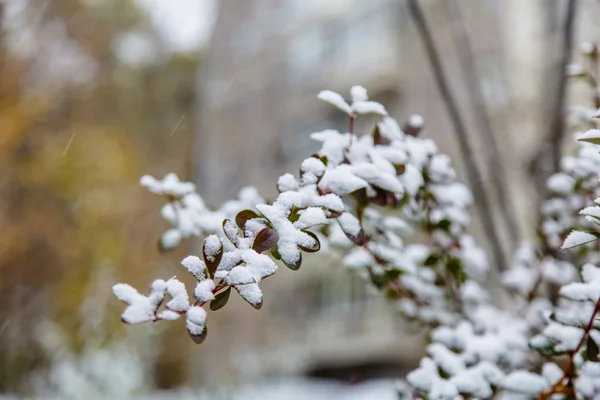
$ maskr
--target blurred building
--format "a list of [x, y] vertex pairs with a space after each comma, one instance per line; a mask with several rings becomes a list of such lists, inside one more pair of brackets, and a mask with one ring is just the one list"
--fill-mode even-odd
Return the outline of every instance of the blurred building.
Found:
[[[325, 2], [314, 0], [229, 0], [219, 2], [220, 9], [208, 55], [199, 79], [200, 104], [196, 170], [201, 194], [212, 204], [234, 196], [242, 186], [256, 186], [263, 195], [274, 197], [277, 178], [283, 173], [297, 171], [300, 162], [319, 147], [308, 138], [310, 133], [328, 128], [347, 130], [347, 116], [315, 98], [320, 90], [329, 89], [346, 94], [352, 85], [359, 84], [367, 87], [371, 98], [384, 104], [391, 115], [401, 120], [414, 113], [424, 115], [427, 124], [426, 135], [434, 138], [442, 149], [453, 157], [457, 170], [463, 168], [447, 115], [405, 3], [394, 0], [338, 0]], [[236, 354], [239, 362], [258, 374], [289, 372], [355, 379], [366, 378], [369, 371], [380, 376], [398, 375], [413, 364], [420, 353], [418, 332], [408, 333], [397, 314], [368, 291], [365, 283], [338, 267], [339, 263], [308, 256], [306, 264], [313, 264], [296, 273], [285, 271], [265, 284], [265, 312], [246, 317], [247, 305], [240, 305], [239, 314], [222, 316], [229, 329], [246, 331], [247, 340], [234, 350], [221, 348], [234, 336], [228, 336], [203, 352]], [[485, 0], [476, 2], [460, 2], [472, 42], [478, 77], [491, 119], [497, 131], [510, 132], [506, 120], [508, 115], [515, 115], [511, 123], [533, 138], [532, 122], [538, 122], [539, 94], [535, 94], [542, 75], [515, 73], [517, 84], [504, 69], [506, 63], [518, 59], [535, 71], [539, 62], [534, 42], [528, 41], [546, 26], [543, 1], [525, 5], [518, 1]], [[422, 1], [439, 47], [470, 132], [476, 131], [475, 119], [468, 102], [452, 32], [453, 21], [443, 1]], [[506, 159], [510, 175], [524, 169], [526, 152], [513, 149]], [[361, 116], [357, 122], [357, 132], [370, 132], [375, 120]], [[487, 143], [473, 137], [473, 146], [479, 159], [487, 157], [481, 150]], [[499, 142], [504, 149], [512, 148], [510, 135]], [[528, 115], [515, 114], [515, 108], [526, 107]], [[206, 366], [212, 358], [208, 355], [197, 362]], [[517, 87], [520, 96], [511, 98], [510, 89]], [[519, 31], [521, 20], [531, 21]], [[483, 167], [484, 180], [488, 180], [489, 172]]]

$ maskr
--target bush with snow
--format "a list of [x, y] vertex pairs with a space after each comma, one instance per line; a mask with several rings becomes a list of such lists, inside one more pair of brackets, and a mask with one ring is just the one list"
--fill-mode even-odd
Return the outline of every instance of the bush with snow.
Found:
[[[345, 252], [343, 262], [395, 303], [406, 318], [417, 321], [430, 333], [427, 353], [417, 369], [408, 374], [406, 389], [414, 399], [558, 398], [600, 399], [600, 322], [596, 318], [600, 308], [600, 269], [596, 267], [600, 254], [595, 244], [600, 218], [600, 157], [595, 129], [579, 136], [577, 151], [563, 158], [561, 170], [546, 182], [550, 196], [542, 205], [538, 244], [524, 244], [515, 254], [514, 261], [501, 276], [502, 287], [514, 296], [508, 306], [495, 305], [484, 283], [489, 278], [485, 252], [467, 232], [471, 218], [468, 209], [473, 200], [469, 189], [457, 179], [448, 156], [439, 152], [433, 140], [418, 137], [425, 121], [419, 116], [410, 117], [402, 128], [380, 104], [369, 100], [365, 89], [357, 85], [351, 89], [349, 102], [340, 94], [325, 90], [317, 96], [349, 115], [349, 131], [344, 133], [329, 129], [310, 135], [322, 145], [320, 151], [302, 162], [299, 175], [285, 174], [278, 181], [279, 196], [268, 204], [252, 189], [243, 189], [238, 199], [225, 203], [219, 210], [208, 210], [192, 183], [182, 182], [172, 173], [162, 181], [145, 175], [140, 183], [167, 200], [161, 214], [172, 226], [160, 240], [162, 250], [169, 250], [190, 236], [206, 236], [201, 257], [189, 256], [181, 264], [198, 280], [191, 296], [177, 278], [154, 281], [147, 296], [125, 284], [114, 285], [114, 294], [128, 305], [122, 316], [123, 322], [136, 323], [184, 318], [190, 335], [198, 344], [206, 338], [207, 307], [214, 311], [226, 305], [233, 289], [255, 309], [263, 305], [260, 282], [276, 273], [280, 263], [295, 271], [301, 267], [303, 254], [325, 249]], [[381, 117], [371, 133], [360, 135], [354, 132], [354, 119], [367, 112]], [[405, 244], [406, 237], [418, 232], [423, 243]], [[596, 126], [594, 113], [587, 109], [585, 125]]]

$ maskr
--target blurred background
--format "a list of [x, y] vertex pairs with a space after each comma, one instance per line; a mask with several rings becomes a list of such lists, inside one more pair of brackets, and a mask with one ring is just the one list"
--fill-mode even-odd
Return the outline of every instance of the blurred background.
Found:
[[[124, 327], [119, 318], [123, 306], [112, 296], [111, 285], [122, 280], [144, 289], [153, 279], [184, 275], [178, 261], [199, 248], [192, 242], [169, 254], [158, 253], [156, 242], [166, 227], [158, 212], [163, 200], [147, 193], [137, 183], [145, 172], [160, 177], [171, 171], [198, 184], [200, 194], [214, 207], [235, 195], [242, 186], [256, 186], [264, 197], [274, 197], [277, 176], [297, 170], [300, 161], [317, 149], [308, 134], [325, 128], [346, 129], [348, 117], [315, 99], [319, 90], [330, 89], [345, 94], [353, 84], [361, 84], [401, 122], [414, 113], [425, 116], [425, 135], [451, 156], [462, 177], [465, 169], [461, 152], [412, 13], [404, 0], [0, 0], [0, 393], [28, 398], [242, 398], [279, 399], [395, 397], [393, 379], [412, 369], [422, 353], [419, 327], [404, 323], [392, 307], [332, 257], [310, 256], [300, 272], [284, 271], [264, 283], [265, 306], [258, 312], [236, 297], [227, 308], [209, 315], [211, 330], [205, 343], [199, 347], [189, 340], [182, 322]], [[520, 239], [533, 237], [538, 190], [551, 168], [536, 156], [556, 146], [556, 116], [565, 111], [556, 94], [565, 84], [560, 71], [581, 40], [598, 40], [600, 4], [597, 0], [419, 0], [436, 44], [487, 191], [491, 196], [503, 252], [507, 256]], [[575, 84], [567, 88], [569, 102], [588, 102], [589, 94]], [[359, 117], [357, 131], [369, 132], [375, 120]], [[570, 40], [567, 27], [570, 3], [576, 3]], [[483, 232], [478, 219], [474, 220], [473, 233]]]

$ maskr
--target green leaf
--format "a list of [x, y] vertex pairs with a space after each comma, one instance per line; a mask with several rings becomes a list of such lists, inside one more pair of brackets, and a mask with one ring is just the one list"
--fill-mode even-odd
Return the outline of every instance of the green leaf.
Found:
[[586, 351], [587, 357], [589, 361], [597, 362], [598, 361], [598, 357], [600, 350], [597, 344], [592, 338], [593, 337], [589, 336], [587, 338]]
[[274, 247], [272, 248], [271, 249], [271, 254], [276, 260], [280, 260], [282, 259], [280, 254], [277, 248], [278, 247]]
[[437, 225], [438, 228], [447, 232], [448, 232], [451, 226], [451, 222], [449, 220], [445, 219], [439, 221]]
[[424, 266], [433, 266], [437, 264], [440, 258], [441, 257], [437, 254], [435, 253], [431, 253], [423, 263]]
[[388, 269], [390, 270], [385, 270], [384, 274], [387, 280], [390, 281], [397, 279], [404, 272], [398, 269]]
[[216, 311], [220, 309], [226, 305], [229, 299], [231, 292], [231, 287], [228, 287], [227, 289], [219, 293], [215, 296], [215, 299], [210, 302], [210, 306], [209, 307], [212, 311]]
[[188, 332], [193, 341], [197, 344], [201, 344], [206, 339], [207, 335], [207, 328], [205, 325], [204, 329], [201, 334], [198, 335], [194, 335]]
[[251, 210], [242, 210], [236, 215], [235, 220], [236, 223], [239, 228], [243, 231], [244, 231], [244, 227], [247, 221], [251, 219], [257, 218], [261, 217], [255, 212]]
[[309, 247], [299, 246], [303, 251], [311, 253], [318, 252], [320, 249], [320, 242], [317, 236], [313, 232], [309, 231], [303, 231], [314, 239], [316, 243], [316, 245], [312, 247]]
[[447, 261], [446, 266], [449, 271], [460, 283], [464, 283], [466, 281], [467, 277], [463, 267], [462, 262], [460, 259], [452, 257]]
[[372, 283], [379, 289], [383, 288], [387, 282], [386, 283], [386, 278], [384, 274], [377, 274], [371, 269], [373, 268], [367, 268], [367, 270], [371, 279]]
[[585, 142], [600, 145], [600, 130], [596, 129], [591, 129], [586, 132], [580, 137], [577, 140], [581, 142]]
[[293, 223], [294, 222], [295, 222], [299, 219], [300, 215], [300, 210], [302, 209], [295, 207], [293, 207], [288, 218], [289, 221]]
[[595, 232], [591, 232], [577, 231], [574, 230], [568, 235], [563, 244], [561, 248], [563, 250], [568, 249], [592, 242], [600, 238], [600, 233]]
[[278, 242], [279, 238], [277, 231], [271, 228], [264, 228], [257, 234], [252, 245], [252, 249], [259, 253], [261, 253], [272, 248]]

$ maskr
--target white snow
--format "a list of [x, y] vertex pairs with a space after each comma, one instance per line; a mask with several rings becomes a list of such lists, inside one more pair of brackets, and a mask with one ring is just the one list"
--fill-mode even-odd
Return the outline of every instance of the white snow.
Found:
[[361, 114], [367, 114], [371, 113], [378, 114], [383, 116], [387, 116], [388, 114], [383, 105], [377, 102], [371, 101], [357, 101], [352, 104], [351, 108], [354, 113]]
[[208, 301], [213, 300], [215, 296], [214, 297], [213, 291], [215, 287], [214, 281], [210, 279], [206, 279], [201, 281], [197, 283], [196, 287], [194, 290], [194, 295], [200, 302], [204, 302]]
[[188, 294], [183, 283], [175, 278], [172, 278], [167, 281], [167, 293], [173, 298], [166, 305], [167, 308], [173, 311], [178, 312], [184, 312], [188, 310], [190, 306]]
[[422, 116], [417, 114], [412, 114], [409, 118], [407, 122], [411, 127], [415, 128], [419, 128], [423, 127], [424, 123], [424, 119]]
[[356, 237], [360, 234], [362, 228], [358, 219], [352, 214], [348, 212], [345, 212], [337, 218], [338, 221], [343, 231], [351, 236]]
[[255, 283], [250, 283], [252, 284], [238, 285], [234, 287], [238, 291], [239, 295], [255, 307], [259, 307], [262, 303], [263, 297], [262, 291], [260, 290], [259, 285]]
[[367, 90], [363, 86], [357, 85], [356, 86], [352, 86], [350, 90], [351, 97], [353, 102], [365, 101], [368, 100]]
[[551, 175], [547, 182], [547, 187], [554, 192], [560, 194], [567, 194], [572, 192], [576, 182], [574, 178], [567, 174], [562, 172]]
[[204, 248], [203, 246], [204, 253], [207, 259], [207, 261], [212, 262], [214, 261], [218, 253], [222, 251], [223, 246], [221, 240], [216, 235], [212, 234], [207, 237], [204, 242]]
[[317, 225], [325, 224], [327, 223], [327, 219], [322, 209], [318, 207], [309, 207], [300, 211], [300, 215], [298, 220], [294, 224], [297, 228], [302, 229]]
[[597, 240], [597, 237], [589, 233], [580, 231], [572, 231], [567, 237], [562, 245], [562, 249], [568, 249], [582, 245]]
[[204, 273], [206, 266], [203, 260], [202, 261], [199, 257], [190, 255], [181, 261], [181, 263], [196, 279], [201, 280], [205, 279]]
[[350, 106], [339, 93], [334, 92], [330, 90], [325, 90], [320, 92], [317, 96], [318, 99], [322, 100], [331, 104], [350, 115], [352, 114], [352, 110]]
[[279, 177], [277, 185], [279, 192], [293, 191], [297, 191], [299, 189], [299, 185], [296, 179], [292, 174], [288, 173], [285, 174]]
[[534, 396], [546, 389], [549, 385], [543, 377], [534, 373], [522, 370], [520, 370], [509, 373], [502, 382], [502, 387], [513, 392], [522, 393]]
[[328, 169], [320, 181], [318, 187], [323, 190], [333, 193], [339, 196], [344, 196], [357, 190], [368, 187], [368, 183], [354, 174], [350, 166], [346, 165], [341, 165], [334, 169]]

